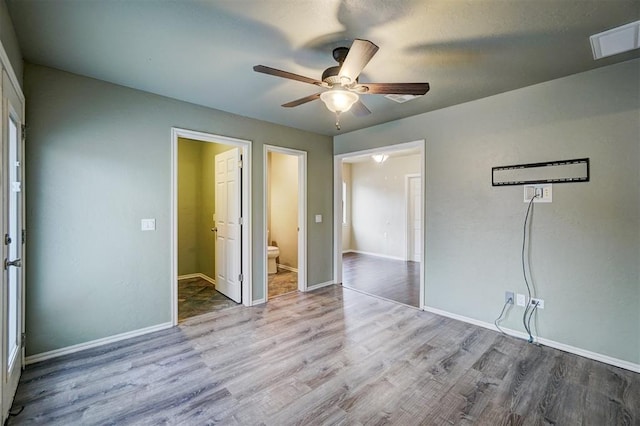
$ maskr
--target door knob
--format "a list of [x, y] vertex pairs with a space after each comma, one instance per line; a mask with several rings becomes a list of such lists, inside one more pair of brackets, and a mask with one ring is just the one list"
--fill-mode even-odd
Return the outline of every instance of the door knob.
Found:
[[21, 267], [21, 259], [16, 259], [12, 261], [8, 261], [8, 259], [5, 259], [4, 266], [5, 271], [10, 266], [17, 267]]

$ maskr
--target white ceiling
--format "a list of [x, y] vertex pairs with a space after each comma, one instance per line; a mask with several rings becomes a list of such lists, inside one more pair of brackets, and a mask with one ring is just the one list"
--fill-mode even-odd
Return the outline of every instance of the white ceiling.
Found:
[[[333, 135], [430, 111], [638, 57], [638, 50], [594, 61], [589, 42], [589, 35], [640, 19], [640, 0], [414, 0], [227, 0], [223, 1], [113, 0], [7, 0], [25, 60], [31, 62], [246, 116], [327, 135]], [[373, 113], [362, 119], [343, 113], [341, 132], [335, 131], [335, 118], [319, 100], [294, 108], [283, 109], [280, 104], [318, 92], [315, 86], [253, 72], [252, 66], [262, 64], [318, 79], [325, 68], [335, 65], [330, 53], [334, 46], [348, 45], [353, 38], [369, 39], [381, 48], [362, 73], [360, 82], [429, 82], [432, 88], [427, 95], [400, 105], [380, 95], [363, 95], [362, 100]]]

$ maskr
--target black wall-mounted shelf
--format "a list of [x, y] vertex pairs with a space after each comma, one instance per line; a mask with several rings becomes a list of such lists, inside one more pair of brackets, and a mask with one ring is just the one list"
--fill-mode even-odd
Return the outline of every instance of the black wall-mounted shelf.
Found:
[[496, 167], [492, 167], [492, 186], [502, 186], [532, 184], [588, 182], [590, 178], [590, 167], [589, 158], [582, 158], [578, 159], [522, 164]]

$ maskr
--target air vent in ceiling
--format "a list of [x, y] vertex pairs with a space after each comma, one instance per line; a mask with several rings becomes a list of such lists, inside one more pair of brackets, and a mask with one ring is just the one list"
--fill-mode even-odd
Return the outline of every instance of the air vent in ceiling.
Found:
[[416, 98], [420, 96], [411, 95], [389, 94], [388, 93], [385, 97], [398, 103], [404, 103], [411, 100]]
[[598, 59], [629, 51], [640, 47], [640, 21], [636, 21], [598, 34], [592, 35], [590, 38], [594, 59]]

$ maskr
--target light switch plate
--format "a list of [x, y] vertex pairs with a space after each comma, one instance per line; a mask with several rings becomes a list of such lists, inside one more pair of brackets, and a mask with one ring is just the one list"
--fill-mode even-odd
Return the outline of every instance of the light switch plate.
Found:
[[151, 219], [142, 219], [141, 222], [141, 230], [144, 231], [154, 231], [156, 228], [156, 223], [154, 218], [149, 218]]
[[317, 214], [316, 216], [315, 214], [315, 222], [317, 223], [321, 223], [322, 221], [322, 216], [321, 214]]

